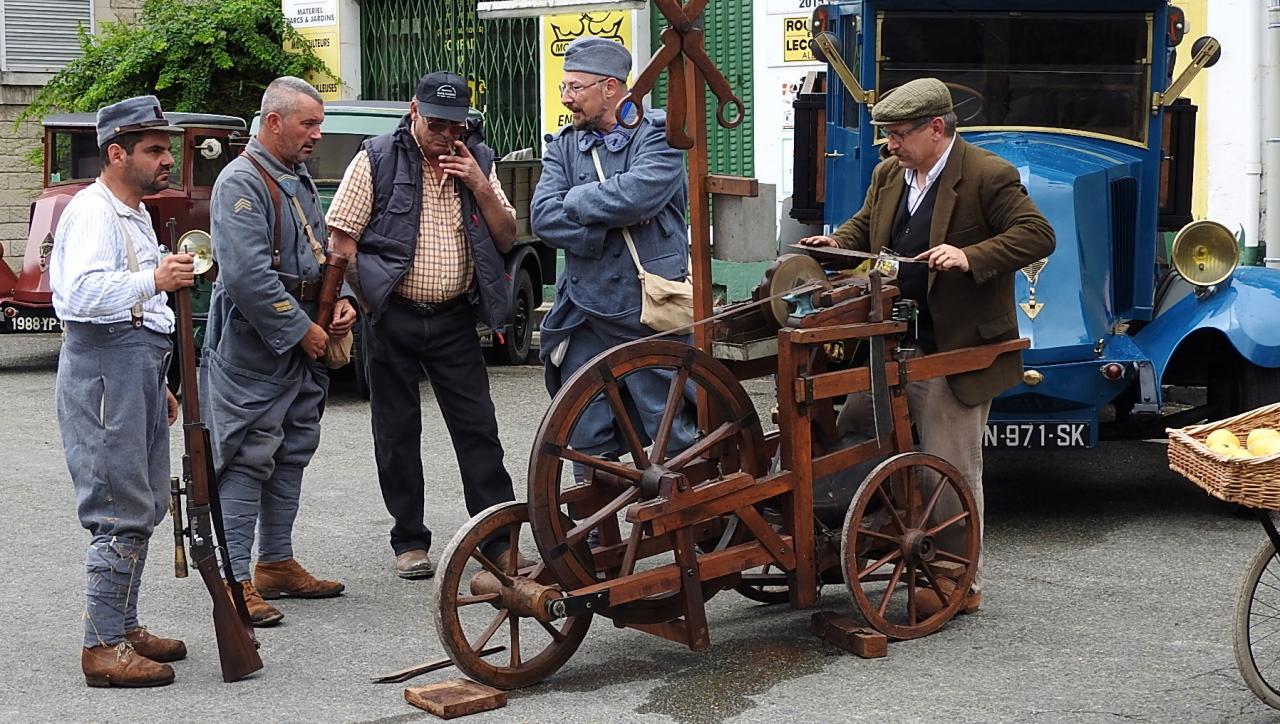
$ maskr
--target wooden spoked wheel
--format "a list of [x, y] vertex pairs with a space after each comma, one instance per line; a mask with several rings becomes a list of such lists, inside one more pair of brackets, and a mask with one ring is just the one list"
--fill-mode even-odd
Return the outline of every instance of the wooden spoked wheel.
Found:
[[[757, 478], [765, 472], [763, 434], [753, 404], [739, 382], [725, 366], [702, 351], [680, 342], [659, 340], [628, 343], [603, 353], [586, 364], [565, 383], [550, 405], [536, 437], [530, 460], [528, 498], [533, 534], [544, 560], [566, 590], [627, 576], [640, 569], [670, 561], [674, 535], [652, 535], [644, 526], [627, 524], [625, 513], [632, 505], [661, 499], [670, 485], [693, 486], [731, 473], [746, 472]], [[571, 442], [585, 410], [596, 400], [603, 400], [613, 414], [615, 429], [625, 448], [620, 455], [592, 455], [574, 449]], [[659, 374], [668, 378], [664, 411], [656, 430], [646, 430], [636, 420], [627, 385], [633, 374]], [[669, 621], [681, 616], [681, 597], [669, 594], [645, 598], [603, 612], [616, 620], [640, 623]], [[691, 522], [699, 551], [707, 552], [736, 543], [746, 532], [734, 515]], [[699, 433], [693, 443], [684, 450], [668, 450], [673, 428], [693, 412], [692, 399], [705, 398], [713, 428]], [[723, 587], [709, 582], [702, 586], [706, 598]], [[571, 474], [575, 463], [586, 473], [578, 483]], [[599, 539], [590, 547], [583, 545], [594, 529]]]
[[789, 582], [787, 572], [774, 563], [770, 563], [742, 574], [740, 585], [734, 588], [738, 593], [751, 600], [761, 603], [771, 605], [789, 602]]
[[846, 582], [858, 609], [872, 627], [894, 639], [913, 639], [935, 632], [954, 616], [963, 603], [976, 574], [980, 543], [979, 523], [974, 495], [955, 466], [933, 455], [915, 452], [895, 455], [876, 467], [861, 485], [846, 516], [842, 535], [841, 562]]
[[[529, 579], [554, 588], [553, 578], [543, 563], [537, 561], [528, 530], [528, 509], [524, 503], [509, 502], [495, 505], [475, 516], [458, 531], [444, 552], [437, 575], [432, 609], [437, 633], [451, 660], [464, 674], [481, 683], [503, 689], [516, 689], [536, 684], [559, 669], [579, 647], [590, 626], [591, 616], [571, 617], [549, 622], [541, 621], [504, 604], [500, 592], [473, 593], [475, 575], [486, 570], [497, 587], [509, 587], [519, 579]], [[481, 551], [486, 541], [505, 539], [510, 552], [500, 561], [493, 561]], [[499, 647], [505, 648], [485, 656], [480, 652]], [[534, 563], [518, 569], [522, 557]]]

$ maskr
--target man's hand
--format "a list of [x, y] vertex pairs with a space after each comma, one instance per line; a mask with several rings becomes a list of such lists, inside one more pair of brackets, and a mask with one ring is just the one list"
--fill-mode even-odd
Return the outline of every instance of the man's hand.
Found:
[[316, 360], [324, 354], [328, 340], [328, 336], [321, 327], [313, 322], [310, 326], [306, 334], [298, 345], [312, 360]]
[[970, 268], [967, 257], [961, 249], [947, 244], [943, 244], [932, 248], [914, 257], [918, 261], [927, 261], [930, 269], [943, 271], [957, 269], [963, 272], [968, 272]]
[[157, 291], [172, 292], [176, 291], [180, 288], [194, 285], [194, 259], [192, 255], [185, 253], [175, 253], [163, 257], [153, 273]]
[[829, 236], [821, 235], [802, 238], [798, 241], [799, 245], [821, 247], [833, 247], [838, 246], [836, 240]]
[[179, 409], [179, 405], [178, 401], [171, 391], [166, 386], [166, 402], [168, 423], [171, 427], [178, 419]]
[[336, 339], [340, 339], [350, 332], [357, 319], [356, 311], [347, 298], [337, 300], [335, 305], [333, 316], [330, 326], [330, 335]]
[[440, 167], [443, 172], [460, 180], [474, 193], [488, 184], [488, 180], [481, 172], [474, 158], [463, 141], [455, 140], [453, 145], [458, 155], [440, 155]]

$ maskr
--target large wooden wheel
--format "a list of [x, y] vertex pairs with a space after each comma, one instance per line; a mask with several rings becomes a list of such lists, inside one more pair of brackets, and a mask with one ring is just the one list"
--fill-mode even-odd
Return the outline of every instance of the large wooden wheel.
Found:
[[[980, 543], [979, 524], [974, 496], [958, 470], [947, 461], [932, 455], [914, 452], [895, 455], [876, 467], [861, 485], [846, 516], [842, 538], [841, 561], [847, 585], [860, 612], [875, 629], [895, 639], [913, 639], [935, 632], [954, 616], [963, 603], [976, 574]], [[919, 596], [927, 588], [943, 606], [935, 611], [921, 610]], [[937, 514], [944, 496], [952, 496], [950, 508], [958, 500], [959, 511], [940, 520]]]
[[[535, 440], [530, 462], [528, 495], [531, 524], [539, 550], [556, 578], [567, 590], [625, 576], [671, 560], [673, 535], [654, 536], [641, 525], [629, 525], [624, 512], [634, 504], [662, 498], [671, 485], [690, 486], [731, 473], [746, 472], [758, 478], [765, 472], [763, 436], [754, 406], [739, 382], [725, 366], [700, 350], [683, 343], [659, 340], [634, 342], [608, 350], [587, 363], [567, 381], [550, 405]], [[574, 449], [571, 442], [586, 408], [601, 399], [613, 413], [617, 434], [626, 446], [621, 455], [593, 455]], [[646, 430], [636, 420], [627, 380], [639, 373], [661, 373], [669, 378], [663, 415], [655, 430]], [[671, 594], [638, 600], [603, 612], [619, 621], [646, 623], [673, 620], [681, 615], [681, 597]], [[746, 532], [733, 515], [693, 523], [698, 550], [706, 552], [736, 543]], [[669, 450], [672, 431], [680, 416], [692, 413], [690, 399], [705, 398], [713, 428], [702, 432], [687, 450]], [[709, 582], [702, 587], [706, 598], [725, 586]], [[586, 473], [579, 484], [571, 474], [575, 463]], [[592, 530], [597, 531], [598, 542], [585, 545]]]
[[[516, 689], [536, 684], [559, 669], [576, 652], [591, 624], [591, 616], [570, 617], [549, 622], [530, 615], [530, 606], [512, 602], [517, 599], [534, 600], [531, 596], [512, 595], [514, 590], [536, 584], [556, 588], [549, 570], [537, 559], [528, 559], [524, 568], [518, 567], [522, 559], [534, 553], [527, 536], [521, 536], [528, 523], [528, 509], [524, 503], [511, 502], [495, 505], [475, 516], [457, 532], [443, 554], [437, 576], [432, 610], [437, 633], [451, 660], [466, 675], [479, 682], [502, 689]], [[500, 561], [492, 561], [481, 550], [486, 541], [506, 539], [509, 553]], [[493, 590], [476, 591], [475, 576], [486, 570]], [[505, 648], [485, 656], [482, 652], [499, 647]]]

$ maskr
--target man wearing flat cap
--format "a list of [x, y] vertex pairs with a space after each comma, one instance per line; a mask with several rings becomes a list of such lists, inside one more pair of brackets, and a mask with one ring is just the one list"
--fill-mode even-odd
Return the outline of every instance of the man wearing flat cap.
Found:
[[58, 222], [49, 266], [54, 308], [65, 330], [56, 379], [57, 416], [67, 463], [76, 494], [78, 518], [92, 536], [85, 558], [86, 579], [82, 671], [89, 686], [155, 687], [173, 682], [174, 670], [167, 664], [187, 655], [182, 641], [157, 637], [139, 624], [138, 594], [153, 527], [163, 520], [169, 498], [170, 457], [168, 428], [177, 418], [177, 403], [165, 384], [175, 317], [166, 303], [166, 293], [194, 284], [194, 266], [190, 254], [171, 254], [162, 259], [152, 220], [141, 200], [168, 187], [171, 165], [170, 134], [182, 131], [169, 125], [155, 96], [140, 96], [103, 107], [95, 119], [102, 175], [68, 203]]
[[[546, 386], [552, 397], [580, 367], [604, 350], [655, 333], [641, 322], [642, 289], [627, 236], [645, 272], [678, 281], [688, 275], [688, 241], [685, 214], [688, 193], [684, 153], [667, 145], [664, 112], [647, 108], [635, 129], [622, 126], [618, 119], [637, 112], [629, 103], [619, 108], [619, 101], [626, 95], [632, 55], [619, 42], [585, 36], [574, 41], [566, 48], [563, 79], [559, 86], [561, 101], [572, 114], [572, 123], [548, 138], [541, 177], [532, 198], [531, 219], [533, 230], [546, 244], [564, 250], [565, 265], [557, 281], [554, 305], [542, 322], [540, 355], [544, 365]], [[633, 404], [641, 435], [656, 439], [673, 371], [643, 369], [619, 381]], [[586, 408], [572, 432], [571, 446], [587, 454], [614, 458], [627, 450], [608, 402], [600, 398]], [[696, 430], [691, 405], [685, 405], [668, 437], [668, 457], [692, 444]]]
[[[465, 78], [443, 70], [422, 77], [407, 114], [394, 131], [367, 140], [349, 165], [326, 218], [338, 253], [348, 257], [348, 280], [358, 289], [366, 316], [364, 330], [375, 459], [384, 502], [394, 521], [390, 536], [396, 574], [403, 579], [422, 579], [435, 574], [429, 553], [433, 535], [424, 522], [425, 481], [421, 453], [421, 381], [429, 380], [453, 442], [468, 511], [472, 516], [495, 504], [514, 500], [511, 478], [506, 470], [484, 360], [475, 329], [478, 319], [498, 331], [506, 325], [512, 291], [502, 255], [513, 247], [516, 231], [515, 214], [498, 181], [493, 150], [485, 144], [479, 128], [468, 123], [471, 93]], [[484, 547], [491, 560], [499, 560], [506, 547], [505, 539]]]
[[[916, 261], [899, 263], [897, 283], [904, 298], [918, 302], [919, 317], [905, 342], [925, 354], [1016, 339], [1019, 335], [1013, 290], [1015, 271], [1049, 255], [1055, 247], [1054, 230], [1029, 198], [1016, 169], [1001, 158], [958, 137], [950, 90], [938, 79], [922, 77], [887, 93], [872, 109], [872, 124], [883, 129], [888, 157], [875, 168], [863, 207], [830, 236], [809, 237], [800, 243], [816, 246], [838, 246], [876, 254], [887, 249]], [[1020, 352], [1003, 354], [987, 369], [912, 383], [907, 388], [909, 406], [921, 439], [921, 448], [954, 464], [970, 485], [976, 498], [980, 533], [982, 521], [982, 439], [992, 398], [1021, 381], [1022, 366]], [[837, 425], [842, 432], [872, 430], [868, 397], [847, 400]], [[961, 610], [969, 613], [981, 605], [982, 559], [980, 554], [977, 576]], [[943, 605], [929, 588], [916, 597], [920, 613], [929, 615]], [[942, 521], [960, 511], [958, 497], [939, 501], [935, 516]], [[958, 546], [958, 541], [944, 541], [944, 545]]]

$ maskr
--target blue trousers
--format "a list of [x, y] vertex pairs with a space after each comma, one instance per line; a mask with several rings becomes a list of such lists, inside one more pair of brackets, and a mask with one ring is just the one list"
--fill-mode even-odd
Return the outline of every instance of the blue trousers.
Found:
[[299, 358], [280, 375], [267, 375], [230, 363], [219, 350], [206, 348], [201, 381], [201, 400], [212, 441], [226, 536], [226, 548], [237, 580], [250, 580], [250, 563], [257, 528], [258, 560], [267, 562], [293, 559], [292, 530], [298, 511], [303, 472], [319, 444], [320, 420], [327, 392], [327, 373], [295, 351], [290, 353]]
[[104, 325], [68, 322], [59, 360], [55, 395], [58, 421], [68, 468], [76, 492], [78, 518], [92, 537], [86, 553], [86, 606], [84, 616], [84, 647], [119, 643], [127, 630], [138, 627], [137, 600], [150, 535], [166, 514], [169, 492], [169, 437], [164, 384], [172, 344], [165, 335], [123, 323]]

